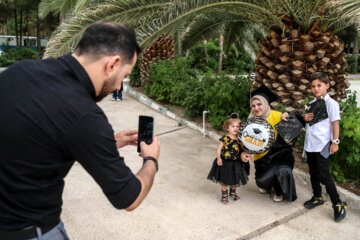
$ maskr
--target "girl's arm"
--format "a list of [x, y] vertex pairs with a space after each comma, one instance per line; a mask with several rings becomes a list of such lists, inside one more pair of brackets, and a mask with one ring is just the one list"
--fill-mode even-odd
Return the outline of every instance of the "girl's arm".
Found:
[[224, 144], [221, 140], [218, 148], [217, 151], [217, 164], [220, 166], [222, 166], [221, 151], [224, 145]]
[[244, 162], [248, 162], [251, 158], [251, 154], [245, 151], [241, 153], [241, 160]]
[[[333, 139], [339, 139], [339, 120], [332, 122], [331, 125], [332, 123], [333, 133]], [[338, 151], [339, 148], [338, 144], [332, 143], [330, 147], [330, 154], [333, 154]]]

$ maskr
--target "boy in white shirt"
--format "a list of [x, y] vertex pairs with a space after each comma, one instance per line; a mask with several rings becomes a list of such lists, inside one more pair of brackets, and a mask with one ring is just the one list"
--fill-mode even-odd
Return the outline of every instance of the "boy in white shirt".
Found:
[[[313, 192], [313, 197], [304, 203], [305, 208], [311, 209], [324, 203], [321, 193], [322, 192], [320, 183], [324, 184], [332, 202], [334, 211], [334, 220], [339, 223], [346, 215], [347, 202], [342, 202], [340, 199], [334, 183], [330, 176], [328, 163], [329, 157], [326, 158], [320, 154], [326, 145], [331, 141], [329, 152], [333, 154], [338, 151], [340, 142], [339, 137], [339, 127], [340, 113], [339, 104], [328, 95], [327, 91], [330, 86], [328, 76], [324, 73], [319, 72], [312, 74], [310, 79], [312, 92], [316, 98], [311, 103], [324, 98], [328, 116], [328, 118], [312, 125], [307, 124], [304, 149], [306, 152], [310, 176]], [[304, 118], [306, 122], [313, 120], [315, 114], [311, 113], [307, 113]]]

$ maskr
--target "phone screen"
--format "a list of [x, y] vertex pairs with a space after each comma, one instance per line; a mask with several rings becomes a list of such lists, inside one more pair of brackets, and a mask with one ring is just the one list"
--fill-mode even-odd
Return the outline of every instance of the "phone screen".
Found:
[[139, 116], [138, 135], [138, 140], [137, 151], [140, 152], [141, 152], [140, 146], [140, 142], [143, 141], [145, 141], [148, 145], [152, 143], [153, 133], [153, 117], [149, 116]]

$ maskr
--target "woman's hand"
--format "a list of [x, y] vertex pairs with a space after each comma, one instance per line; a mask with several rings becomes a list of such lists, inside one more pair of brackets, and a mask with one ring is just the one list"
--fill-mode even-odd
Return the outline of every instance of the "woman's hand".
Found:
[[248, 162], [251, 158], [251, 154], [246, 152], [242, 152], [241, 155], [241, 160], [244, 162]]
[[284, 112], [281, 116], [281, 120], [285, 121], [289, 121], [287, 119], [289, 116], [290, 115], [286, 112]]

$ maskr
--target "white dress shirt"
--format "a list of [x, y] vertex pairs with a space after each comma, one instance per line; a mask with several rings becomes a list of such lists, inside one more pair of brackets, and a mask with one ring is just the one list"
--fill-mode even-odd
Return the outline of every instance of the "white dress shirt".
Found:
[[[324, 99], [326, 107], [327, 108], [328, 118], [321, 121], [311, 126], [308, 123], [306, 127], [306, 132], [304, 148], [305, 152], [321, 152], [322, 150], [329, 141], [333, 140], [333, 129], [331, 123], [335, 121], [340, 120], [340, 108], [338, 103], [327, 94]], [[318, 101], [316, 97], [311, 103]]]

